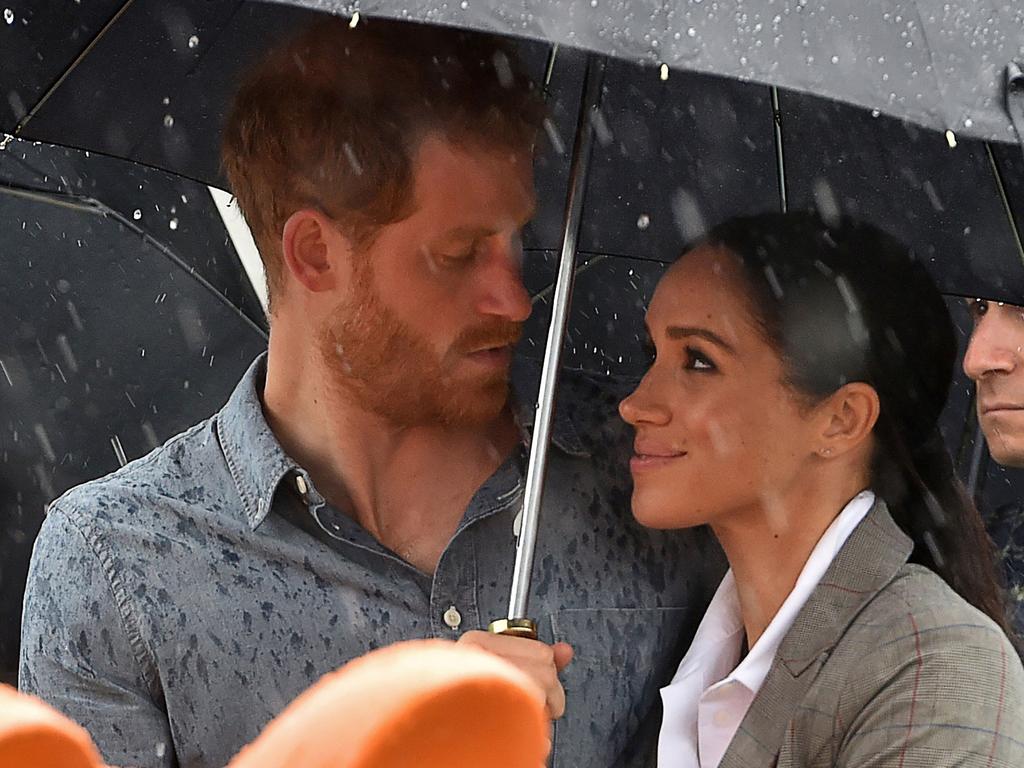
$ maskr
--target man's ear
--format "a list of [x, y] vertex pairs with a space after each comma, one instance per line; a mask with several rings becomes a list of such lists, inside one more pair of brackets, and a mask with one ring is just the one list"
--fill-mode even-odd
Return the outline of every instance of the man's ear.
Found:
[[290, 275], [309, 292], [317, 293], [331, 290], [337, 286], [343, 274], [347, 271], [352, 249], [349, 240], [340, 232], [331, 219], [321, 212], [313, 209], [303, 209], [293, 213], [284, 224], [281, 243], [284, 265]]
[[821, 405], [821, 414], [824, 421], [819, 437], [818, 454], [828, 458], [844, 454], [866, 443], [869, 438], [880, 414], [880, 403], [876, 390], [868, 384], [861, 382], [852, 382], [841, 387]]

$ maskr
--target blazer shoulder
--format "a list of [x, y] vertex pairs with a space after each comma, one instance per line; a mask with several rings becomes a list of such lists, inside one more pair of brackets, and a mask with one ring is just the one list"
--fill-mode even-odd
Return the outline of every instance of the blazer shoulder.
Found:
[[833, 651], [833, 658], [854, 691], [859, 689], [868, 697], [872, 688], [883, 688], [902, 677], [908, 669], [915, 670], [909, 679], [915, 686], [932, 677], [938, 686], [968, 683], [980, 693], [988, 686], [1004, 687], [1010, 680], [1020, 696], [1024, 694], [1024, 669], [1011, 641], [995, 622], [961, 597], [935, 573], [920, 566], [908, 564], [864, 608], [850, 625]]

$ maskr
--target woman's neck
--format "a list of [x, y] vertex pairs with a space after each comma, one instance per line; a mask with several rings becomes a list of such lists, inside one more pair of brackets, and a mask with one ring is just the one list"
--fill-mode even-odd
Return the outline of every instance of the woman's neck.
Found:
[[738, 514], [730, 514], [728, 520], [713, 523], [712, 527], [726, 554], [734, 575], [747, 641], [747, 648], [753, 648], [793, 589], [800, 574], [821, 537], [850, 500], [868, 485], [861, 477], [852, 477], [849, 482], [814, 488], [774, 499]]

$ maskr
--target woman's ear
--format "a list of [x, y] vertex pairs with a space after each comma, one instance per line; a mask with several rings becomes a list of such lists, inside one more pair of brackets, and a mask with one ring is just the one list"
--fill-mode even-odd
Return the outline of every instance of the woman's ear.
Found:
[[817, 451], [819, 455], [830, 457], [845, 454], [867, 443], [879, 416], [880, 404], [876, 390], [868, 384], [861, 382], [854, 382], [845, 385], [838, 390], [821, 405], [821, 413], [823, 424], [819, 437]]
[[295, 281], [309, 292], [318, 293], [334, 289], [338, 284], [341, 275], [347, 272], [352, 250], [351, 243], [338, 229], [330, 218], [321, 212], [313, 209], [302, 209], [292, 214], [285, 223], [282, 234], [282, 255], [285, 268]]

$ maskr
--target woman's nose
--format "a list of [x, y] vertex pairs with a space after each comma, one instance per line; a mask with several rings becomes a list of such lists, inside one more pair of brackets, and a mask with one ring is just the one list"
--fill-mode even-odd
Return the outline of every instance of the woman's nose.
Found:
[[661, 425], [667, 424], [672, 418], [668, 408], [660, 404], [653, 395], [649, 372], [634, 391], [620, 402], [619, 411], [621, 418], [627, 423], [633, 426], [642, 424]]

